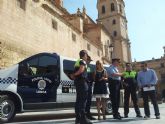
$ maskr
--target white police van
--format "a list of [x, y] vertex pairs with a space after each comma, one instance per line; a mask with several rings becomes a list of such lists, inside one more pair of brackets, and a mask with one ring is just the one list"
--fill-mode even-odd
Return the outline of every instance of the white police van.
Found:
[[[74, 82], [69, 78], [69, 74], [73, 73], [75, 60], [60, 56], [55, 53], [41, 53], [36, 55], [35, 55], [28, 58], [11, 67], [4, 69], [0, 70], [0, 118], [2, 122], [6, 122], [10, 121], [14, 118], [15, 114], [28, 111], [33, 111], [54, 110], [60, 108], [73, 107], [75, 101], [76, 91], [74, 86]], [[111, 105], [108, 100], [107, 110], [111, 112]], [[90, 65], [93, 67], [94, 69], [94, 65]]]

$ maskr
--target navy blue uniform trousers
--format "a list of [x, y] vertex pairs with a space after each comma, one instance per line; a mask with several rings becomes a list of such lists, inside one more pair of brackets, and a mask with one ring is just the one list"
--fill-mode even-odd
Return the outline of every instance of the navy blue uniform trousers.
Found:
[[118, 109], [119, 111], [120, 97], [120, 81], [119, 80], [115, 80], [111, 79], [110, 78], [109, 83], [110, 96], [112, 104], [113, 116], [115, 117], [119, 115]]
[[138, 104], [138, 97], [136, 92], [137, 90], [136, 89], [136, 85], [135, 87], [132, 81], [132, 84], [128, 84], [128, 86], [124, 88], [124, 115], [128, 115], [129, 111], [129, 104], [130, 94], [133, 102], [133, 103], [135, 111], [137, 115], [141, 115], [140, 110]]
[[88, 85], [86, 81], [84, 80], [86, 79], [77, 79], [76, 81], [75, 79], [75, 83], [74, 81], [76, 88], [76, 97], [75, 110], [76, 118], [84, 117], [85, 115], [85, 111], [87, 99], [88, 91], [87, 93], [88, 89]]
[[85, 111], [87, 114], [90, 114], [91, 103], [92, 97], [92, 83], [94, 82], [87, 82], [88, 86], [88, 88], [87, 101]]

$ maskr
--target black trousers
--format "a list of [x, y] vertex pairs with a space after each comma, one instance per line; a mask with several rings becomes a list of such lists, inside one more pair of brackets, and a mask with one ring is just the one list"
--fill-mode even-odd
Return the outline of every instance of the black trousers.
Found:
[[154, 108], [155, 114], [155, 116], [159, 116], [160, 115], [159, 110], [159, 109], [156, 97], [156, 91], [155, 90], [149, 91], [143, 91], [142, 89], [142, 95], [144, 103], [144, 111], [146, 116], [150, 116], [149, 101], [148, 97], [150, 97], [152, 103]]
[[85, 111], [87, 114], [90, 114], [91, 103], [92, 97], [92, 82], [88, 82], [87, 85], [88, 83], [88, 90], [87, 99]]
[[113, 79], [109, 80], [109, 84], [110, 96], [112, 104], [113, 116], [115, 117], [119, 115], [118, 109], [119, 111], [120, 97], [120, 81], [118, 80], [111, 80]]
[[87, 93], [88, 87], [88, 85], [86, 81], [82, 79], [83, 80], [75, 80], [75, 83], [74, 81], [76, 88], [76, 98], [75, 107], [75, 111], [76, 117], [77, 119], [84, 118], [85, 114], [85, 111], [87, 99], [88, 91]]
[[136, 88], [137, 87], [132, 84], [129, 85], [128, 83], [128, 87], [127, 85], [124, 89], [124, 115], [128, 115], [129, 111], [129, 102], [130, 96], [131, 94], [131, 99], [132, 99], [135, 111], [137, 115], [141, 115], [140, 110], [138, 104], [138, 99], [136, 91], [137, 91]]

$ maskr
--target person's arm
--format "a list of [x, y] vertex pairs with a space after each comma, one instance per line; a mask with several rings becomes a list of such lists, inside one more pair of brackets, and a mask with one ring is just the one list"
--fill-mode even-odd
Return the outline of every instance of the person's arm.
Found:
[[140, 73], [138, 73], [137, 76], [138, 87], [141, 88], [142, 87], [141, 83], [142, 85], [140, 77]]
[[108, 79], [108, 75], [106, 70], [104, 70], [104, 74], [101, 80], [106, 80], [107, 82]]
[[70, 75], [71, 79], [75, 79], [75, 77], [83, 73], [84, 72], [86, 67], [85, 68], [86, 64], [83, 62], [85, 61], [80, 61], [80, 65], [79, 70], [74, 73]]
[[77, 76], [81, 74], [85, 71], [85, 66], [84, 65], [80, 65], [80, 67], [78, 71], [73, 74], [75, 76]]
[[158, 80], [156, 73], [154, 70], [150, 70], [152, 71], [152, 77], [150, 83], [154, 85], [156, 85]]
[[110, 76], [116, 77], [124, 75], [121, 73], [117, 73], [117, 71], [116, 73], [114, 69], [110, 69]]
[[112, 76], [122, 76], [124, 74], [120, 73], [117, 73], [115, 72], [110, 75]]

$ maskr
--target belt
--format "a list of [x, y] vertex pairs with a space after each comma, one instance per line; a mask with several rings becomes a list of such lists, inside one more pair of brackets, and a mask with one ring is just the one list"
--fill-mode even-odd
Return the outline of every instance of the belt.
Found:
[[120, 80], [114, 79], [112, 78], [108, 78], [108, 80], [118, 81], [122, 81]]
[[151, 83], [149, 86], [147, 85], [142, 86], [144, 87], [154, 86], [156, 86], [152, 84]]

